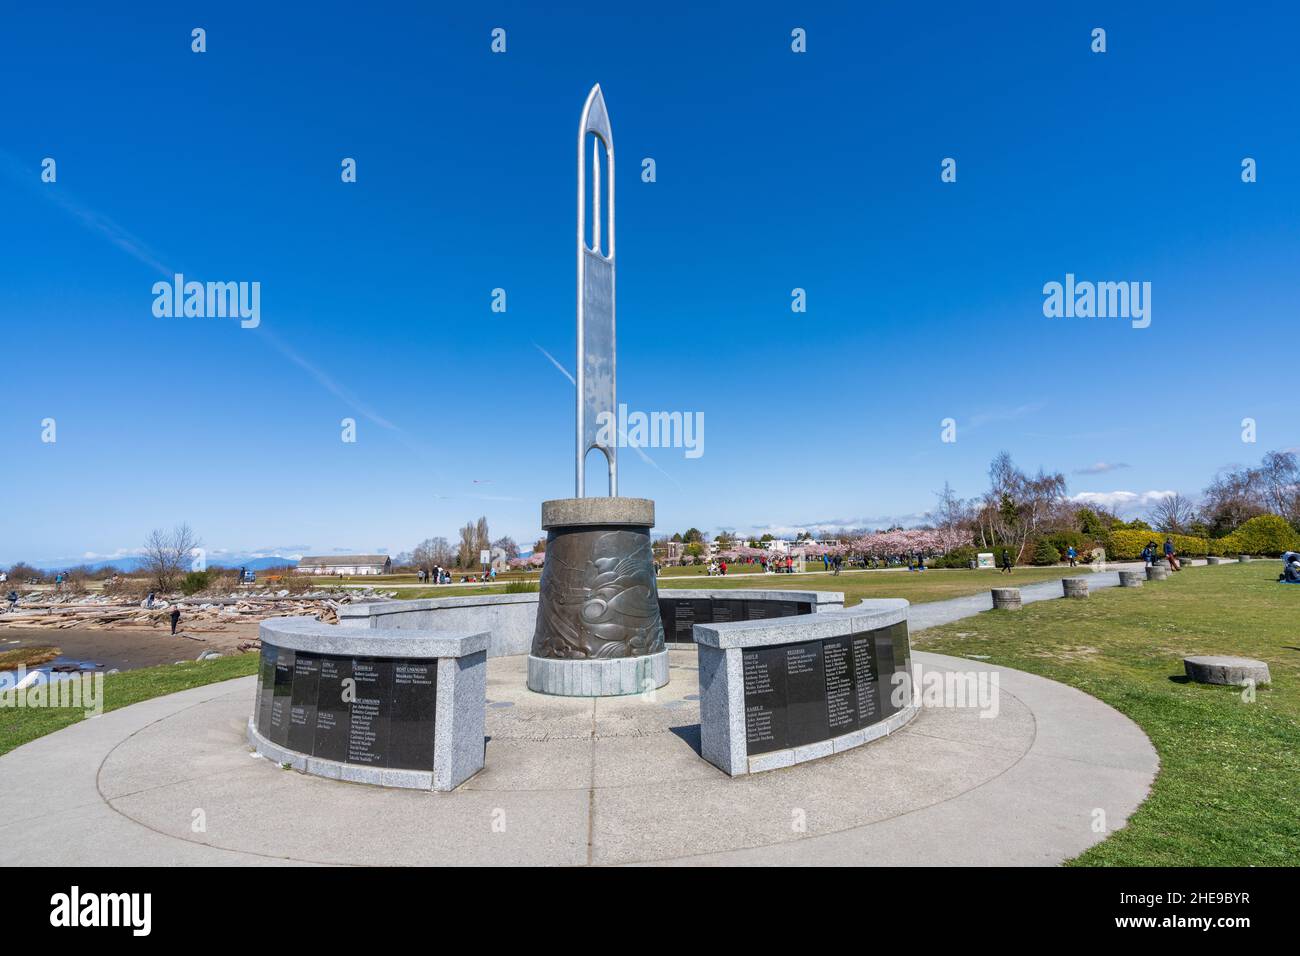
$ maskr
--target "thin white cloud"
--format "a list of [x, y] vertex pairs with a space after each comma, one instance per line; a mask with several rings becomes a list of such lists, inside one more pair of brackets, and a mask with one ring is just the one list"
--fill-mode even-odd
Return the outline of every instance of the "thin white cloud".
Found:
[[1091, 475], [1104, 474], [1117, 470], [1129, 468], [1129, 464], [1122, 462], [1118, 462], [1112, 463], [1104, 461], [1098, 461], [1098, 462], [1080, 469], [1076, 469], [1073, 473], [1079, 475]]
[[[58, 206], [88, 230], [97, 234], [136, 260], [170, 280], [177, 274], [177, 270], [163, 263], [146, 243], [112, 220], [77, 200], [60, 184], [57, 188], [37, 189], [37, 194]], [[263, 328], [259, 336], [292, 362], [304, 370], [323, 387], [355, 412], [371, 422], [398, 435], [411, 450], [430, 456], [433, 452], [412, 439], [398, 426], [367, 405], [318, 366], [308, 360]], [[36, 181], [36, 174], [10, 153], [0, 150], [0, 167], [8, 177], [29, 186]]]
[[1083, 505], [1096, 505], [1117, 513], [1131, 512], [1136, 509], [1150, 508], [1162, 500], [1177, 494], [1171, 490], [1151, 490], [1143, 492], [1135, 492], [1123, 490], [1106, 492], [1082, 492], [1067, 498], [1073, 503]]
[[966, 427], [972, 429], [999, 422], [1009, 421], [1025, 417], [1045, 408], [1045, 402], [1023, 404], [1008, 408], [1002, 408], [992, 409], [972, 415], [966, 423]]
[[567, 378], [570, 383], [576, 387], [576, 380], [573, 374], [568, 371], [554, 356], [534, 341], [534, 346], [542, 354]]
[[[643, 462], [656, 470], [680, 489], [682, 487], [677, 480], [660, 466], [645, 452], [643, 448], [631, 440], [624, 429], [620, 428], [620, 436], [624, 447], [631, 448]], [[576, 378], [554, 356], [534, 341], [533, 344], [570, 383], [576, 387]]]

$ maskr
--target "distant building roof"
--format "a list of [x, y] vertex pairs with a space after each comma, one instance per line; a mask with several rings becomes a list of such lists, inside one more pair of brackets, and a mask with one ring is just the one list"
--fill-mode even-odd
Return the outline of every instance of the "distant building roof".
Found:
[[315, 566], [324, 567], [370, 565], [383, 565], [390, 560], [390, 555], [374, 554], [349, 555], [303, 556], [299, 562], [299, 566]]

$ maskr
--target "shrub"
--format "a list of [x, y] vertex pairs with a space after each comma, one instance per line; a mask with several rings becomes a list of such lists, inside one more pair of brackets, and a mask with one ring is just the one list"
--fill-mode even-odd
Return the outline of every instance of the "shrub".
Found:
[[505, 593], [509, 594], [514, 593], [533, 593], [539, 591], [539, 584], [531, 581], [525, 581], [515, 580], [507, 583]]
[[181, 592], [188, 597], [208, 588], [210, 584], [210, 571], [192, 571], [185, 575], [180, 586]]
[[942, 555], [927, 559], [927, 566], [934, 569], [964, 569], [969, 568], [971, 562], [976, 556], [976, 549], [972, 547], [960, 547], [953, 549]]
[[1094, 538], [1077, 531], [1069, 530], [1062, 530], [1048, 535], [1044, 539], [1055, 547], [1059, 554], [1064, 554], [1069, 547], [1073, 546], [1081, 557], [1090, 551], [1094, 545]]
[[1189, 556], [1220, 555], [1224, 553], [1222, 539], [1209, 539], [1185, 535], [1166, 535], [1158, 532], [1135, 530], [1112, 530], [1108, 536], [1105, 544], [1108, 560], [1136, 560], [1140, 558], [1142, 549], [1149, 542], [1156, 542], [1157, 558], [1163, 556], [1163, 544], [1166, 538], [1171, 538], [1177, 554]]
[[1279, 556], [1286, 551], [1300, 551], [1300, 535], [1284, 518], [1274, 515], [1263, 515], [1248, 520], [1223, 540], [1231, 540], [1235, 553], [1241, 553], [1257, 555]]
[[1039, 540], [1034, 546], [1032, 552], [1032, 564], [1037, 565], [1053, 565], [1060, 561], [1060, 552], [1050, 540], [1045, 538]]

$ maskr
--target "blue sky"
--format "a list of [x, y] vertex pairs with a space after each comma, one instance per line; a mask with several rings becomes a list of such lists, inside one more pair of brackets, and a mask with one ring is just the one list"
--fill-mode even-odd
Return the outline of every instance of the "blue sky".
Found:
[[[1278, 392], [1296, 376], [1297, 173], [1295, 14], [1286, 4], [1180, 4], [1174, 12], [1128, 4], [611, 4], [607, 14], [574, 4], [314, 4], [298, 13], [267, 4], [44, 4], [9, 10], [0, 38], [0, 308], [6, 330], [0, 562], [104, 556], [139, 547], [149, 529], [188, 520], [212, 553], [403, 550], [485, 513], [494, 532], [532, 541], [543, 499], [573, 495], [573, 389], [538, 347], [574, 368], [574, 144], [579, 112], [593, 82], [605, 92], [617, 146], [619, 399], [633, 409], [704, 412], [705, 455], [690, 461], [676, 448], [620, 455], [620, 492], [657, 499], [660, 530], [880, 524], [925, 513], [946, 479], [964, 496], [981, 491], [989, 458], [1006, 448], [1022, 466], [1065, 471], [1072, 493], [1198, 491], [1218, 468], [1300, 443], [1300, 429]], [[175, 271], [197, 280], [261, 282], [261, 326], [245, 330], [233, 319], [154, 317], [152, 284]], [[1044, 318], [1042, 285], [1065, 277], [1152, 283], [1152, 326], [1138, 331], [1123, 319]], [[1090, 30], [1107, 29], [1107, 53], [1090, 53]], [[357, 159], [358, 182], [340, 182], [341, 158]], [[1241, 442], [1242, 418], [1258, 421], [1258, 445]], [[808, 53], [790, 52], [792, 28], [806, 28]], [[1245, 156], [1258, 160], [1259, 182], [1240, 182]], [[942, 158], [957, 159], [957, 183], [940, 182]], [[640, 182], [641, 158], [656, 159], [657, 183]], [[207, 53], [190, 52], [193, 27], [207, 29]], [[507, 53], [490, 52], [492, 28], [507, 30]], [[57, 183], [40, 182], [42, 158], [57, 160]], [[790, 311], [792, 288], [807, 289], [807, 313]], [[340, 441], [342, 418], [357, 419], [357, 442]], [[940, 421], [957, 420], [957, 442], [940, 442]], [[495, 287], [507, 290], [508, 312], [490, 311]], [[41, 442], [44, 418], [56, 419], [57, 442]]]

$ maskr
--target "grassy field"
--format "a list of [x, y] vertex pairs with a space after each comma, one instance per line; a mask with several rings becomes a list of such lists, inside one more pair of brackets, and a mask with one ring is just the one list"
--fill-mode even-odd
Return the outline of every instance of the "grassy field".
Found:
[[799, 575], [765, 575], [758, 579], [723, 577], [677, 580], [661, 576], [658, 583], [661, 590], [668, 591], [674, 588], [756, 588], [835, 591], [844, 592], [846, 605], [868, 598], [904, 598], [914, 603], [930, 602], [982, 592], [994, 587], [1020, 585], [1092, 572], [1057, 567], [1053, 568], [1018, 568], [1009, 576], [993, 569], [970, 570], [928, 570], [924, 572], [909, 572], [905, 570], [849, 572], [836, 576], [824, 573]]
[[[797, 575], [729, 574], [725, 577], [709, 577], [703, 574], [670, 574], [666, 571], [657, 579], [661, 592], [677, 588], [750, 588], [837, 591], [844, 592], [846, 603], [856, 603], [863, 598], [900, 597], [918, 603], [974, 594], [999, 586], [1011, 586], [1092, 573], [1088, 571], [1064, 567], [1020, 567], [1009, 576], [994, 570], [928, 570], [922, 573], [910, 573], [905, 570], [846, 572], [838, 576], [824, 573]], [[402, 589], [398, 594], [400, 600], [506, 593], [504, 584], [479, 587], [436, 587]]]
[[[1160, 753], [1161, 769], [1152, 794], [1124, 828], [1073, 862], [1082, 865], [1250, 866], [1300, 864], [1300, 596], [1300, 588], [1276, 584], [1276, 562], [1190, 568], [1166, 581], [1135, 589], [1107, 589], [1083, 601], [1040, 601], [1015, 614], [988, 613], [916, 635], [916, 648], [960, 656], [975, 655], [1072, 685], [1115, 707], [1141, 726]], [[1242, 689], [1187, 683], [1183, 676], [1182, 657], [1195, 654], [1226, 654], [1259, 658], [1269, 663], [1273, 684], [1258, 689], [1254, 703], [1244, 702]]]
[[[256, 673], [259, 654], [243, 654], [209, 661], [164, 665], [107, 675], [104, 682], [104, 711], [110, 711], [155, 697], [210, 683]], [[24, 708], [2, 707], [0, 711], [0, 755], [29, 741], [84, 719], [84, 711], [76, 708]]]

